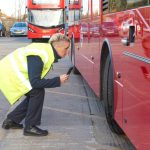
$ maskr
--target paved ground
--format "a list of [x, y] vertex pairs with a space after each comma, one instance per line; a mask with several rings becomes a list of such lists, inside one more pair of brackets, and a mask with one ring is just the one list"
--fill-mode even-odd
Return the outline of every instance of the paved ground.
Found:
[[[22, 135], [22, 130], [5, 130], [0, 128], [0, 150], [30, 150], [28, 149], [37, 150], [134, 150], [133, 146], [125, 136], [118, 136], [112, 133], [108, 127], [105, 117], [103, 109], [102, 104], [94, 94], [88, 86], [81, 76], [71, 74], [69, 81], [59, 88], [50, 89], [46, 89], [46, 93], [44, 107], [42, 117], [42, 122], [41, 127], [49, 130], [50, 134], [45, 137], [27, 137]], [[25, 38], [0, 38], [0, 58], [4, 57], [8, 53], [18, 47], [26, 45], [30, 42]], [[70, 65], [69, 57], [64, 58], [58, 63], [54, 65], [54, 70], [49, 73], [47, 77], [53, 77], [65, 73]], [[10, 107], [0, 92], [0, 127], [8, 111], [12, 110], [16, 106]]]

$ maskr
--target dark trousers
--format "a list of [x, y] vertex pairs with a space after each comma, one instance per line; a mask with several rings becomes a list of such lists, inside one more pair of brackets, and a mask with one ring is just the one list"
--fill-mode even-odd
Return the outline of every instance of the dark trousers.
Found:
[[20, 123], [25, 117], [25, 127], [33, 126], [35, 125], [39, 125], [41, 121], [42, 110], [43, 106], [45, 91], [42, 87], [41, 89], [33, 89], [28, 93], [26, 94], [26, 98], [11, 112], [7, 115], [7, 119], [8, 118], [12, 120], [17, 123]]

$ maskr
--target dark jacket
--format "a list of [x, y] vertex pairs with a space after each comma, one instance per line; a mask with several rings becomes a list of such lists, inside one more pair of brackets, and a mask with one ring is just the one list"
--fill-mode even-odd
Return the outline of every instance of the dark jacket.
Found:
[[[44, 79], [46, 78], [41, 79], [41, 75], [43, 68], [43, 63], [40, 57], [38, 56], [29, 56], [27, 57], [28, 67], [28, 72], [29, 78], [32, 88], [50, 88], [59, 87], [60, 85], [60, 77], [55, 77], [51, 79]], [[55, 58], [54, 62], [56, 62], [61, 58], [57, 53], [54, 47], [52, 46], [54, 54], [54, 58]]]

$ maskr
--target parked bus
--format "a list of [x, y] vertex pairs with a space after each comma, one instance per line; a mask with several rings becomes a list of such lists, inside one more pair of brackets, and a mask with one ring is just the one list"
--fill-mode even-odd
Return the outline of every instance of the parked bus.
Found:
[[80, 72], [80, 73], [99, 98], [104, 101], [106, 117], [111, 130], [119, 134], [125, 133], [134, 145], [137, 150], [150, 150], [150, 1], [148, 0], [83, 0], [82, 6], [83, 4], [81, 19], [79, 22], [81, 27], [79, 40], [75, 43], [72, 42], [72, 51], [71, 55], [75, 73]]
[[33, 40], [34, 41], [38, 39], [41, 39], [50, 38], [52, 34], [59, 32], [67, 34], [71, 34], [73, 32], [75, 33], [74, 36], [79, 38], [79, 25], [77, 24], [79, 20], [80, 16], [81, 4], [81, 0], [29, 0], [27, 1], [28, 17], [28, 38]]

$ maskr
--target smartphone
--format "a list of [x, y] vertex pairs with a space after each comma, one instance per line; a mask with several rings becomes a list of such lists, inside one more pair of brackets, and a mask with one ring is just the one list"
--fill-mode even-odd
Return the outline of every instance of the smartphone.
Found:
[[67, 72], [67, 75], [69, 75], [73, 69], [73, 67], [70, 67]]

